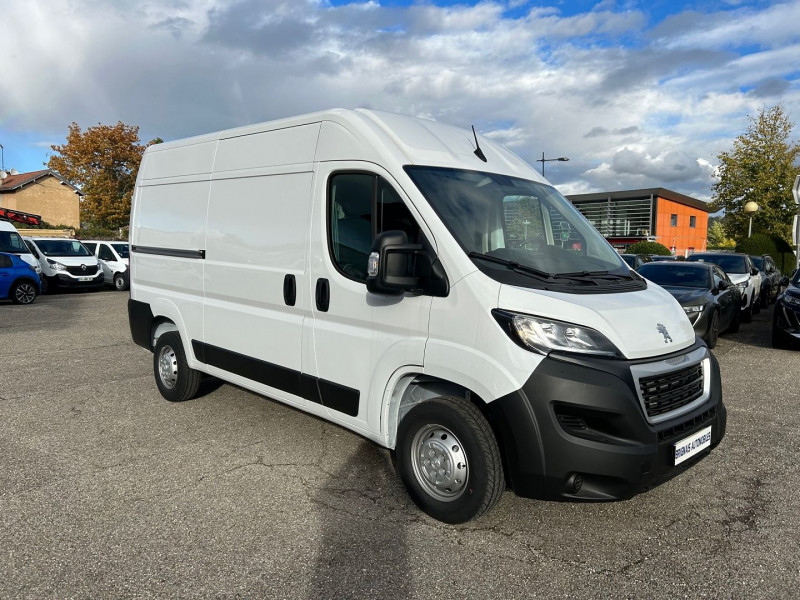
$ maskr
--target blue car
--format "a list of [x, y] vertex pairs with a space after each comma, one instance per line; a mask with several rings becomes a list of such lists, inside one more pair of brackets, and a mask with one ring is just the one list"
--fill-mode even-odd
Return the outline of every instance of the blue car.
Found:
[[16, 304], [31, 304], [40, 292], [41, 286], [40, 279], [34, 268], [16, 255], [8, 253], [0, 253], [0, 299], [9, 299]]

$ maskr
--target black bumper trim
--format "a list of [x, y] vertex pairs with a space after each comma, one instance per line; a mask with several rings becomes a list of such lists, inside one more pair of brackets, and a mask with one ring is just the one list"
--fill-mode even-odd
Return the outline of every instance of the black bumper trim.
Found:
[[[522, 388], [487, 405], [490, 418], [500, 438], [511, 487], [518, 496], [544, 499], [609, 500], [627, 498], [669, 479], [707, 455], [708, 451], [675, 467], [673, 443], [712, 425], [712, 449], [725, 435], [727, 414], [722, 399], [719, 366], [710, 352], [711, 394], [707, 401], [688, 413], [656, 424], [647, 423], [641, 407], [630, 370], [631, 364], [649, 361], [625, 361], [551, 355], [545, 358]], [[578, 491], [568, 485], [576, 473], [582, 479], [583, 485]], [[699, 343], [675, 355], [685, 354], [699, 347]]]

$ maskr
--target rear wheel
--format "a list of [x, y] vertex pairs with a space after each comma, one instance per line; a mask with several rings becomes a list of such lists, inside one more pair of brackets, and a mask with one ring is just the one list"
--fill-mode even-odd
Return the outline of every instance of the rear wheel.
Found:
[[504, 475], [498, 446], [491, 428], [479, 409], [461, 398], [439, 397], [419, 404], [408, 413], [399, 426], [396, 454], [396, 468], [411, 497], [420, 508], [433, 518], [449, 523], [463, 523], [479, 516], [491, 508], [499, 499], [505, 487]]
[[748, 304], [747, 308], [741, 311], [740, 310], [741, 317], [741, 321], [745, 323], [749, 323], [752, 321], [753, 311], [753, 304], [752, 299]]
[[740, 330], [741, 315], [741, 311], [737, 309], [733, 319], [727, 330], [728, 333], [736, 333]]
[[163, 397], [169, 401], [176, 402], [188, 400], [194, 397], [197, 393], [201, 378], [201, 373], [189, 367], [187, 361], [180, 336], [175, 330], [163, 334], [159, 337], [154, 350], [154, 360], [153, 364], [155, 377], [158, 388]]
[[706, 333], [705, 340], [708, 348], [712, 349], [716, 346], [718, 338], [719, 332], [719, 314], [716, 310], [712, 314], [710, 322]]
[[26, 280], [15, 283], [12, 287], [10, 295], [11, 299], [14, 304], [29, 304], [33, 302], [38, 294], [37, 289], [34, 283]]

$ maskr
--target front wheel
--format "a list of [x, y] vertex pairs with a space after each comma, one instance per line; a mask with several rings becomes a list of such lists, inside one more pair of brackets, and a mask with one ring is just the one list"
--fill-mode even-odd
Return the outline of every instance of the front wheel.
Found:
[[717, 343], [719, 331], [719, 315], [717, 311], [713, 311], [711, 318], [705, 338], [706, 343], [709, 349], [713, 349]]
[[187, 361], [180, 335], [174, 330], [161, 335], [158, 339], [154, 351], [154, 360], [153, 364], [156, 383], [161, 394], [166, 400], [173, 402], [185, 401], [194, 397], [198, 390], [201, 378], [201, 373], [189, 367]]
[[117, 291], [124, 291], [128, 289], [128, 278], [122, 273], [115, 273], [113, 280], [114, 286]]
[[499, 450], [492, 429], [479, 409], [461, 398], [439, 397], [419, 404], [408, 413], [399, 426], [396, 454], [396, 469], [414, 502], [431, 517], [447, 523], [463, 523], [479, 516], [491, 508], [499, 499], [506, 485]]

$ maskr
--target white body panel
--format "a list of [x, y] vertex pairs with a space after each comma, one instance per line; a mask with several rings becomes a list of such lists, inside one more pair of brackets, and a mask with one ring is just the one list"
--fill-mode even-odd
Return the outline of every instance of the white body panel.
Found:
[[[488, 163], [478, 162], [471, 132], [430, 121], [382, 113], [337, 110], [251, 126], [148, 147], [140, 169], [131, 217], [131, 299], [148, 305], [156, 321], [170, 320], [180, 332], [188, 362], [192, 367], [331, 419], [385, 445], [392, 445], [396, 386], [417, 374], [451, 382], [490, 402], [521, 388], [544, 358], [515, 344], [492, 317], [491, 309], [500, 308], [581, 324], [601, 332], [630, 359], [654, 357], [694, 344], [694, 331], [675, 299], [655, 285], [642, 292], [578, 295], [517, 288], [497, 283], [475, 267], [403, 169], [410, 164], [479, 170], [544, 182], [538, 172], [506, 149], [485, 138], [478, 138]], [[371, 173], [388, 182], [412, 215], [444, 267], [451, 288], [446, 298], [407, 294], [397, 297], [370, 294], [363, 284], [343, 276], [332, 263], [327, 237], [329, 177], [340, 171]], [[325, 387], [337, 387], [353, 408], [352, 414], [325, 404]], [[330, 307], [321, 311], [316, 296], [320, 280], [329, 284]], [[287, 276], [293, 276], [297, 291], [294, 304], [288, 303], [283, 289]], [[656, 320], [669, 330], [671, 344], [655, 329]]]

